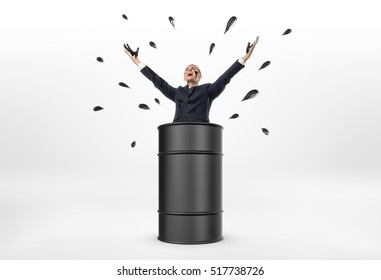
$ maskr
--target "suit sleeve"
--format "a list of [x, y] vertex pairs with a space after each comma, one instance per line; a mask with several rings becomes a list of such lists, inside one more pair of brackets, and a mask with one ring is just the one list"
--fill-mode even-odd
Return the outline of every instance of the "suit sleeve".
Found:
[[239, 71], [245, 67], [246, 66], [242, 65], [237, 59], [236, 63], [235, 61], [232, 66], [231, 66], [209, 87], [209, 96], [212, 100], [219, 96], [225, 88], [225, 87], [230, 81]]
[[161, 91], [165, 96], [173, 101], [175, 101], [175, 88], [170, 85], [150, 68], [146, 65], [145, 67], [141, 69], [141, 73], [153, 83], [155, 87]]

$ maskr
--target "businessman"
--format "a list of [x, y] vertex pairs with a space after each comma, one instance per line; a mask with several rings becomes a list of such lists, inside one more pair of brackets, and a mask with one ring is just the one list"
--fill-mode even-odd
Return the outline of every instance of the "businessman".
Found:
[[204, 122], [209, 123], [209, 111], [213, 100], [221, 94], [225, 88], [225, 87], [238, 72], [245, 67], [246, 61], [250, 58], [255, 47], [258, 42], [259, 36], [258, 36], [252, 45], [248, 44], [247, 51], [245, 55], [236, 61], [213, 83], [209, 83], [198, 85], [203, 75], [197, 66], [192, 64], [187, 66], [184, 72], [184, 79], [186, 85], [175, 88], [170, 85], [150, 68], [139, 60], [137, 53], [132, 51], [129, 47], [125, 49], [125, 52], [138, 67], [143, 75], [149, 79], [166, 97], [175, 102], [176, 106], [175, 116], [173, 122]]

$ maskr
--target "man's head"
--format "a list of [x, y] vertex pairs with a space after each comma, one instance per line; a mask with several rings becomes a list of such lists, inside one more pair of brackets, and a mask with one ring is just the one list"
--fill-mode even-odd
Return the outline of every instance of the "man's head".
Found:
[[193, 86], [198, 85], [198, 83], [202, 77], [202, 75], [200, 69], [196, 66], [197, 65], [191, 64], [187, 66], [184, 72], [184, 80], [186, 81], [188, 85], [192, 85]]

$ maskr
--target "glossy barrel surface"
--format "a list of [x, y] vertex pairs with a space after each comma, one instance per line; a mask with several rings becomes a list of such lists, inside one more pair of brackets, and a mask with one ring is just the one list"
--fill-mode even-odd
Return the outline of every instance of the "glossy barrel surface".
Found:
[[189, 244], [208, 243], [222, 240], [222, 126], [208, 123], [172, 123], [159, 126], [159, 205], [159, 239], [166, 242]]

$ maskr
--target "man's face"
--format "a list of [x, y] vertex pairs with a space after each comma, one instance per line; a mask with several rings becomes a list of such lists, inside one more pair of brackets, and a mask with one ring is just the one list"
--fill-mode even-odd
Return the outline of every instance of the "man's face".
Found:
[[195, 65], [191, 64], [186, 67], [184, 74], [184, 80], [188, 83], [198, 83], [200, 80], [202, 76], [200, 71], [198, 67]]

